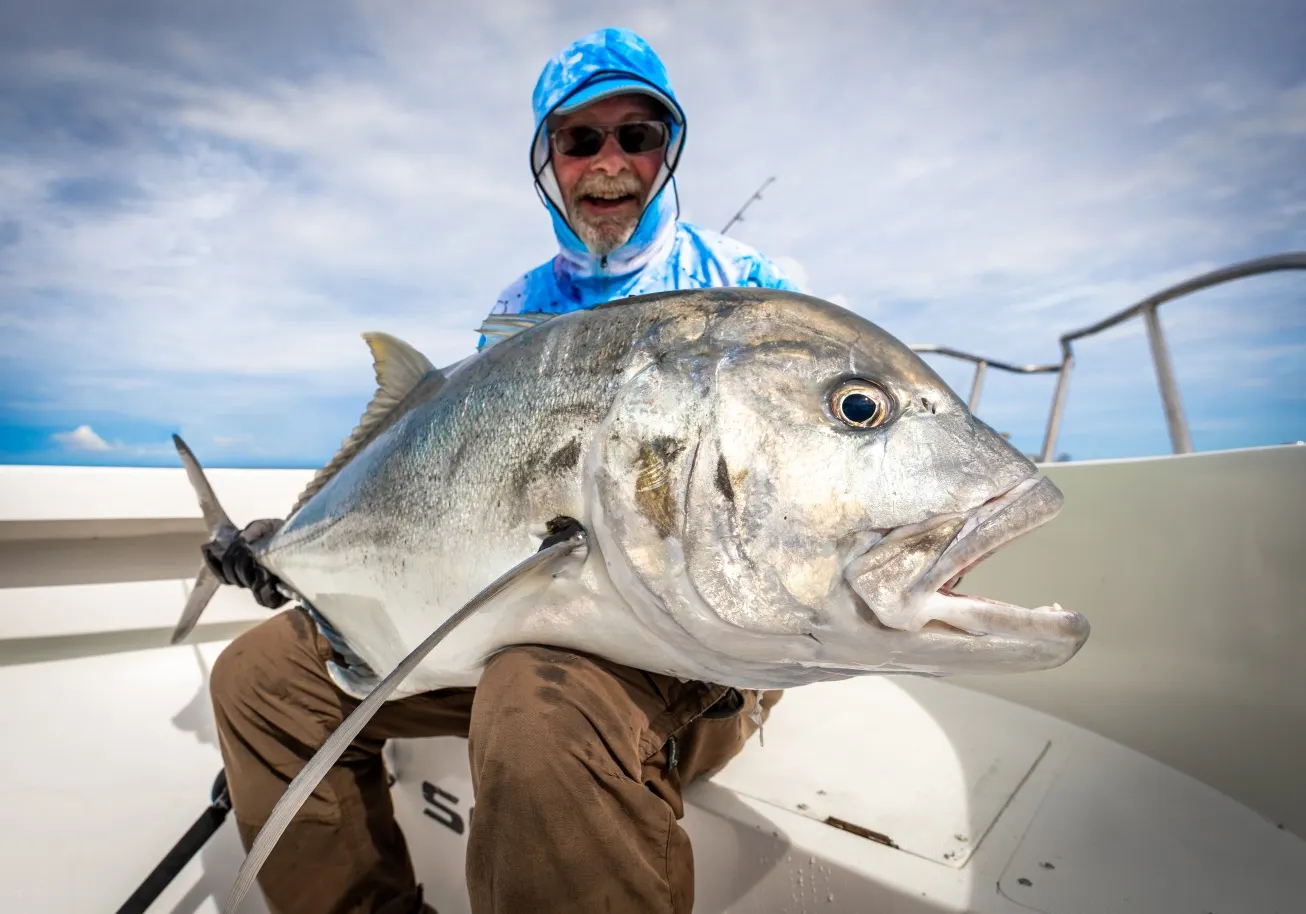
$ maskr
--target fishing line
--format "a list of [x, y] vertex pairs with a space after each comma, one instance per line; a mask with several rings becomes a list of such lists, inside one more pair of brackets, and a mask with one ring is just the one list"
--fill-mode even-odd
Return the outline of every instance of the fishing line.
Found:
[[586, 543], [586, 532], [576, 524], [565, 531], [565, 538], [549, 537], [540, 551], [512, 568], [481, 591], [469, 602], [443, 622], [435, 631], [396, 666], [340, 725], [292, 781], [258, 833], [240, 870], [222, 913], [233, 914], [253, 884], [257, 874], [291, 821], [323, 778], [383, 703], [431, 650], [473, 612], [523, 577], [564, 558]]

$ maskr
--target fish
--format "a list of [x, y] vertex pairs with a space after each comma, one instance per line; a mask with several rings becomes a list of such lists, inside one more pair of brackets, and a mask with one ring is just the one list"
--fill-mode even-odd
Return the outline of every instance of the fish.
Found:
[[[565, 528], [585, 531], [552, 561], [535, 565], [458, 623], [392, 690], [395, 698], [447, 687], [475, 685], [490, 657], [525, 642], [575, 650], [652, 672], [746, 689], [780, 689], [871, 674], [1011, 674], [1052, 669], [1072, 659], [1090, 636], [1088, 619], [1055, 603], [1030, 609], [958, 590], [963, 574], [1059, 514], [1063, 493], [1032, 462], [976, 416], [921, 357], [884, 329], [845, 307], [803, 293], [746, 288], [719, 288], [649, 294], [502, 328], [491, 346], [442, 369], [396, 336], [367, 332], [378, 389], [357, 427], [302, 493], [279, 529], [249, 546], [256, 560], [343, 642], [343, 661], [331, 664], [332, 679], [351, 696], [365, 697], [438, 627]], [[176, 440], [214, 541], [236, 535], [192, 453]], [[202, 568], [174, 641], [190, 630], [217, 585], [213, 573]]]
[[[783, 689], [858, 676], [1017, 673], [1056, 668], [1072, 659], [1090, 635], [1085, 616], [1053, 604], [1029, 609], [957, 590], [968, 570], [1058, 515], [1064, 496], [1033, 463], [976, 416], [914, 351], [868, 319], [830, 302], [797, 292], [731, 288], [645, 294], [562, 315], [495, 322], [486, 349], [442, 369], [396, 336], [366, 332], [378, 387], [359, 424], [296, 500], [283, 524], [246, 545], [254, 561], [314, 616], [342, 660], [327, 663], [330, 677], [360, 702], [293, 779], [252, 842], [222, 911], [234, 913], [294, 815], [384, 701], [447, 687], [476, 685], [490, 657], [513, 645], [530, 643], [580, 651], [643, 670], [745, 689]], [[215, 545], [227, 549], [239, 537], [190, 448], [174, 439]], [[193, 628], [220, 581], [205, 563], [174, 633], [174, 644]]]

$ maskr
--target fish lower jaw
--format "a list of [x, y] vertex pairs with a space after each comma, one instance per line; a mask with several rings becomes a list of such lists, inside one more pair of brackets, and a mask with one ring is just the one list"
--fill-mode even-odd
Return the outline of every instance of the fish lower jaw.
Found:
[[862, 601], [866, 611], [862, 616], [887, 632], [910, 634], [926, 633], [949, 634], [968, 639], [995, 635], [1041, 641], [1077, 640], [1087, 634], [1087, 622], [1078, 614], [1064, 610], [1058, 603], [1032, 608], [1025, 608], [986, 598], [942, 590], [918, 597], [897, 608], [873, 607]]
[[921, 620], [920, 628], [935, 624], [946, 626], [972, 637], [997, 635], [1037, 641], [1080, 641], [1088, 635], [1088, 623], [1080, 614], [1065, 610], [1058, 603], [1030, 608], [1022, 607], [983, 597], [954, 593], [942, 589], [924, 597], [918, 604], [917, 620]]

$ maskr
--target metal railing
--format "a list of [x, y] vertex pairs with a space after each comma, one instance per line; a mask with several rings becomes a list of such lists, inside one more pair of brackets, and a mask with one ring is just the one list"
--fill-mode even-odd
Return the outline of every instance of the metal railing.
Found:
[[1209, 272], [1163, 290], [1098, 322], [1060, 337], [1061, 362], [1043, 365], [1015, 365], [935, 344], [918, 344], [911, 347], [915, 352], [938, 354], [970, 362], [977, 365], [967, 404], [972, 413], [977, 409], [986, 372], [989, 367], [1018, 374], [1057, 374], [1058, 378], [1049, 415], [1040, 459], [1044, 462], [1052, 461], [1067, 394], [1069, 377], [1074, 364], [1071, 342], [1095, 335], [1140, 315], [1145, 321], [1154, 365], [1174, 453], [1190, 453], [1192, 449], [1191, 437], [1157, 312], [1160, 305], [1203, 289], [1242, 278], [1284, 270], [1306, 270], [1306, 252], [1291, 252], [1247, 261]]

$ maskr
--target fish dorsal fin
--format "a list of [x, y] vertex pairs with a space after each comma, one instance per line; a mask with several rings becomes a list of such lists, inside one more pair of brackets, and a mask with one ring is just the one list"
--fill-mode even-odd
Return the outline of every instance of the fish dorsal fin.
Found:
[[370, 332], [362, 334], [373, 355], [375, 375], [378, 387], [358, 424], [328, 464], [320, 469], [299, 496], [290, 513], [297, 511], [367, 444], [385, 419], [424, 378], [437, 370], [427, 358], [407, 343], [391, 335], [379, 332]]

